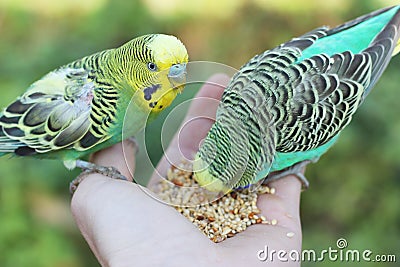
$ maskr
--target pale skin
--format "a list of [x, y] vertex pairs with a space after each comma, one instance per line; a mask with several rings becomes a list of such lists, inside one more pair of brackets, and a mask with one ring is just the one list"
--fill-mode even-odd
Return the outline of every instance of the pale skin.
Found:
[[[79, 229], [102, 266], [252, 266], [256, 265], [269, 266], [300, 266], [300, 263], [291, 261], [281, 262], [275, 253], [273, 261], [261, 262], [256, 254], [267, 246], [270, 250], [301, 251], [301, 228], [299, 211], [301, 184], [297, 178], [292, 175], [269, 184], [277, 190], [274, 195], [266, 194], [260, 196], [257, 203], [262, 215], [269, 219], [277, 219], [277, 225], [254, 225], [234, 237], [217, 244], [213, 243], [190, 222], [172, 207], [157, 200], [145, 193], [147, 189], [137, 184], [119, 180], [114, 180], [99, 174], [90, 174], [79, 186], [71, 201], [71, 209]], [[166, 154], [178, 163], [183, 155], [194, 155], [198, 148], [198, 144], [205, 136], [212, 124], [212, 120], [202, 119], [196, 121], [185, 131], [176, 135], [170, 144]], [[185, 119], [186, 121], [194, 117], [201, 116], [215, 117], [218, 101], [204, 101], [207, 99], [220, 99], [224, 87], [230, 79], [224, 75], [218, 74], [210, 77], [209, 82], [222, 85], [204, 84], [197, 95], [198, 99], [193, 101]], [[133, 180], [130, 170], [134, 171], [135, 167], [134, 145], [124, 142], [96, 153], [92, 157], [92, 161], [99, 165], [117, 167], [128, 179]], [[170, 165], [164, 156], [157, 167], [159, 173], [164, 174]], [[154, 184], [158, 176], [156, 172], [149, 184]]]

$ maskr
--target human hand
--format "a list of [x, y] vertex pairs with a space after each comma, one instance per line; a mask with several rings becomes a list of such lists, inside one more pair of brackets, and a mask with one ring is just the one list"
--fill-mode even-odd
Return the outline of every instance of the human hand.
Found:
[[[188, 266], [226, 266], [252, 266], [258, 264], [267, 264], [258, 259], [258, 252], [268, 246], [268, 250], [283, 250], [288, 253], [292, 250], [301, 251], [301, 230], [299, 212], [301, 185], [297, 178], [290, 176], [270, 184], [276, 189], [275, 195], [267, 194], [259, 196], [257, 205], [261, 210], [261, 214], [267, 218], [277, 219], [278, 225], [259, 224], [252, 226], [234, 237], [217, 244], [213, 243], [190, 222], [172, 207], [157, 200], [149, 190], [137, 184], [116, 180], [97, 174], [91, 174], [81, 182], [72, 199], [71, 208], [78, 227], [102, 266]], [[198, 149], [198, 144], [205, 136], [212, 124], [212, 120], [198, 119], [191, 122], [190, 127], [175, 136], [166, 152], [168, 159], [162, 158], [149, 184], [153, 184], [160, 178], [158, 173], [165, 174], [170, 164], [168, 160], [179, 161], [182, 156], [192, 156]], [[210, 98], [219, 100], [224, 88], [218, 85], [225, 86], [229, 80], [227, 76], [219, 74], [214, 76], [202, 87], [187, 114], [185, 121], [195, 117], [214, 117], [218, 101], [209, 101]], [[134, 171], [135, 163], [133, 148], [127, 142], [123, 142], [94, 154], [92, 160], [99, 165], [116, 167], [124, 175], [132, 180], [130, 170]], [[300, 262], [281, 262], [275, 252], [273, 261], [267, 262], [273, 266], [299, 266]], [[290, 239], [286, 234], [290, 232], [295, 234]]]

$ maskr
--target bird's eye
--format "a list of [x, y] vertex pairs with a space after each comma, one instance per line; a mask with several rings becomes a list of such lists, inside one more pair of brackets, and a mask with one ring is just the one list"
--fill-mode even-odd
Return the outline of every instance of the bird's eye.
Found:
[[151, 62], [150, 61], [147, 65], [147, 66], [150, 71], [156, 71], [157, 69], [157, 65], [155, 63]]

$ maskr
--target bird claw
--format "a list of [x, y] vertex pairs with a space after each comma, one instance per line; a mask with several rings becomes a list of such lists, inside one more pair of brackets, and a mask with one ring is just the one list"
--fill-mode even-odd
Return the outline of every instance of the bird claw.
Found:
[[270, 173], [264, 181], [263, 184], [265, 184], [269, 183], [273, 181], [276, 181], [289, 175], [293, 175], [297, 177], [301, 183], [302, 185], [302, 191], [308, 190], [309, 186], [309, 182], [303, 173], [303, 169], [307, 164], [311, 162], [312, 161], [302, 161], [281, 171]]
[[70, 182], [69, 189], [71, 195], [73, 195], [77, 189], [79, 184], [92, 172], [87, 170], [84, 170], [83, 172], [78, 175], [75, 179]]
[[109, 167], [101, 166], [88, 162], [81, 160], [77, 160], [76, 163], [76, 167], [82, 168], [83, 172], [70, 183], [69, 189], [71, 194], [74, 194], [79, 184], [90, 174], [94, 173], [98, 173], [108, 177], [112, 179], [115, 179], [127, 181], [129, 180], [123, 175], [115, 168], [113, 167]]
[[125, 176], [121, 174], [119, 170], [113, 167], [96, 166], [99, 167], [92, 171], [94, 172], [102, 174], [113, 179], [123, 180], [128, 181], [128, 180]]

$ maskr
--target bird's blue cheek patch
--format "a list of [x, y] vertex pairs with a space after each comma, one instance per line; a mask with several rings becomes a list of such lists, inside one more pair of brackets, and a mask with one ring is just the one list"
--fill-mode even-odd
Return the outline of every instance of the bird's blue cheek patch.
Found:
[[143, 90], [144, 95], [144, 99], [147, 101], [151, 100], [153, 94], [160, 88], [160, 84], [155, 84], [157, 85], [152, 85], [148, 87]]

